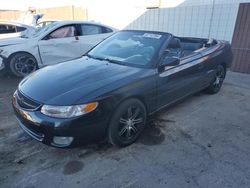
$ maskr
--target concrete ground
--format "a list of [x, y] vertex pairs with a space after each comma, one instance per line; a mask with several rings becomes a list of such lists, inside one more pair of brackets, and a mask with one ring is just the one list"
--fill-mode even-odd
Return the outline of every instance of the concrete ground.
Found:
[[246, 75], [229, 72], [221, 91], [215, 95], [209, 95], [200, 93], [188, 98], [182, 102], [160, 112], [150, 119], [148, 128], [144, 132], [141, 138], [134, 144], [128, 147], [120, 149], [112, 147], [107, 144], [93, 144], [72, 149], [57, 149], [42, 144], [28, 137], [19, 127], [15, 118], [10, 104], [11, 96], [18, 83], [18, 79], [4, 76], [0, 79], [0, 187], [24, 187], [28, 188], [35, 187], [103, 187], [107, 188], [118, 187], [175, 187], [179, 188], [188, 187], [192, 188], [201, 187], [219, 187], [250, 187], [250, 75]]

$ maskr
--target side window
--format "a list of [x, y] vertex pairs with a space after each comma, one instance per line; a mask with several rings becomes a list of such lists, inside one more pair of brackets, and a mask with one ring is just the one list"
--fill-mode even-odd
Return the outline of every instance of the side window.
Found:
[[26, 28], [17, 26], [16, 27], [17, 32], [20, 32], [26, 30]]
[[0, 25], [0, 32], [1, 34], [8, 33], [15, 33], [16, 31], [16, 26], [12, 25], [7, 25], [4, 24]]
[[103, 27], [103, 33], [108, 33], [113, 32], [113, 30], [109, 28], [105, 27]]
[[1, 23], [0, 28], [0, 34], [6, 33], [6, 25], [2, 25]]
[[102, 31], [102, 27], [94, 25], [86, 24], [81, 24], [81, 29], [83, 37], [85, 35], [92, 35], [104, 33]]
[[62, 27], [56, 30], [49, 34], [49, 38], [52, 39], [62, 38], [73, 37], [75, 36], [76, 30], [74, 26], [65, 26], [63, 27]]

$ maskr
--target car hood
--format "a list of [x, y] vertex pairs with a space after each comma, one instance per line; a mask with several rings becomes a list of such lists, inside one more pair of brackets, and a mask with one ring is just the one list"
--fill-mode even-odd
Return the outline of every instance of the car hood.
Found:
[[137, 78], [143, 77], [145, 69], [126, 66], [107, 62], [107, 61], [96, 60], [91, 58], [84, 57], [82, 58], [46, 67], [32, 74], [23, 80], [19, 85], [19, 89], [23, 94], [32, 99], [44, 104], [57, 105], [64, 105], [81, 104], [84, 102], [89, 102], [111, 91], [124, 85]]
[[30, 39], [26, 38], [19, 38], [17, 37], [15, 38], [1, 39], [0, 42], [0, 47], [11, 45], [20, 44], [21, 43], [25, 43]]

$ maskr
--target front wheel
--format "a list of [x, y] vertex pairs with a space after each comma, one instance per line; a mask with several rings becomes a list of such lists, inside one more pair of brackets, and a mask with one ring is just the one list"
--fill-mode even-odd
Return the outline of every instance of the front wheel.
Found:
[[146, 111], [145, 107], [143, 103], [137, 99], [129, 99], [120, 104], [120, 105], [116, 110], [113, 115], [110, 122], [109, 129], [108, 133], [109, 141], [112, 144], [120, 147], [124, 147], [129, 145], [135, 142], [139, 137], [143, 130], [145, 126], [146, 120]]
[[21, 53], [14, 54], [10, 59], [9, 64], [11, 72], [16, 76], [20, 77], [24, 77], [33, 72], [38, 68], [36, 59], [30, 54], [21, 52]]
[[210, 84], [208, 88], [207, 87], [205, 91], [210, 94], [213, 94], [218, 93], [221, 88], [223, 82], [225, 78], [226, 72], [225, 68], [221, 65], [218, 65], [217, 69], [216, 70], [215, 78], [213, 80]]

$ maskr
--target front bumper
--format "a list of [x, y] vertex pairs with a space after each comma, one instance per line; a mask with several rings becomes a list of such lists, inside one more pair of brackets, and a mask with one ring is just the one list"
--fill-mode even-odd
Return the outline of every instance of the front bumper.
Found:
[[[12, 103], [15, 114], [19, 124], [22, 129], [28, 134], [35, 139], [45, 144], [57, 147], [68, 147], [80, 142], [87, 142], [99, 140], [104, 138], [105, 136], [108, 120], [107, 116], [100, 112], [96, 109], [95, 111], [80, 117], [68, 119], [61, 119], [49, 117], [43, 114], [39, 110], [33, 111], [26, 111], [19, 107], [17, 103], [13, 99]], [[58, 138], [73, 138], [73, 141], [68, 144], [60, 144], [53, 142], [58, 139]]]

